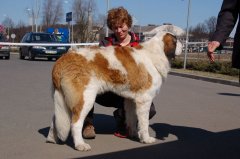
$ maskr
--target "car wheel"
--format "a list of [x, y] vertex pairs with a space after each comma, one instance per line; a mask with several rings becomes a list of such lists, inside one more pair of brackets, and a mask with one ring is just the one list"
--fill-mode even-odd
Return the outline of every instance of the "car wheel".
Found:
[[6, 56], [5, 59], [9, 60], [10, 58], [10, 56]]
[[19, 57], [21, 59], [25, 59], [25, 56], [23, 56], [21, 51], [20, 50]]
[[29, 60], [34, 60], [34, 56], [32, 54], [31, 50], [29, 50], [28, 53]]

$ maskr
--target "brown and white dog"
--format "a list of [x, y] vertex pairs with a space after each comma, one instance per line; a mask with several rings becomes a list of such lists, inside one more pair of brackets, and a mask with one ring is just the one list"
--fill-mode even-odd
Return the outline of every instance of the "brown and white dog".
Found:
[[[127, 47], [114, 47], [112, 46], [104, 48], [84, 48], [69, 52], [56, 61], [52, 71], [52, 77], [54, 92], [53, 98], [54, 98], [55, 111], [53, 119], [47, 139], [48, 142], [56, 143], [59, 139], [63, 141], [67, 139], [68, 135], [71, 130], [74, 143], [77, 150], [86, 151], [91, 149], [90, 145], [84, 142], [82, 135], [82, 129], [85, 118], [93, 106], [97, 94], [107, 91], [111, 91], [125, 98], [126, 123], [128, 127], [131, 136], [137, 136], [142, 143], [151, 143], [155, 142], [155, 138], [149, 136], [148, 125], [149, 127], [149, 114], [150, 106], [155, 96], [159, 91], [163, 81], [166, 78], [170, 68], [168, 57], [172, 58], [176, 54], [180, 54], [182, 50], [182, 45], [171, 33], [165, 32], [158, 32], [154, 37], [135, 48]], [[138, 128], [135, 127], [138, 122]]]

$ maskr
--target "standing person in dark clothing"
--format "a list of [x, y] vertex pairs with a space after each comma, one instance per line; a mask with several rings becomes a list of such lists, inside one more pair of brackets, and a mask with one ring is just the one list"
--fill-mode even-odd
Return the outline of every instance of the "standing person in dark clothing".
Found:
[[[222, 6], [218, 16], [216, 30], [211, 38], [209, 43], [208, 46], [208, 56], [211, 62], [215, 61], [214, 60], [214, 56], [213, 53], [217, 48], [221, 47], [226, 40], [229, 36], [235, 25], [239, 20], [240, 12], [240, 0], [223, 0]], [[236, 32], [234, 37], [234, 41], [232, 57], [232, 67], [240, 69], [240, 22], [238, 22]]]
[[[129, 31], [132, 25], [132, 18], [127, 11], [127, 10], [122, 7], [118, 7], [120, 8], [114, 8], [108, 11], [107, 23], [108, 27], [114, 32], [109, 37], [105, 37], [99, 44], [99, 46], [107, 47], [110, 46], [129, 46], [134, 47], [138, 45], [139, 43], [139, 39], [135, 33]], [[122, 137], [126, 137], [127, 135], [125, 124], [124, 100], [124, 98], [117, 95], [111, 92], [107, 92], [105, 93], [97, 96], [96, 101], [99, 104], [108, 107], [113, 107], [117, 108], [114, 112], [114, 117], [116, 121], [116, 126], [117, 128], [114, 134], [115, 136]], [[85, 120], [83, 130], [83, 137], [88, 139], [95, 138], [95, 132], [93, 124], [93, 113], [94, 109], [92, 109], [89, 113]], [[156, 113], [154, 105], [152, 104], [149, 117], [152, 118]]]

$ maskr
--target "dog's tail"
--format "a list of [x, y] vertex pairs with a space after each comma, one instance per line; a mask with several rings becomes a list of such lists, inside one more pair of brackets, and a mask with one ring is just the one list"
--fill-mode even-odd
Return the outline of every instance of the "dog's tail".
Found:
[[70, 111], [67, 106], [63, 95], [62, 92], [59, 91], [55, 89], [54, 92], [54, 96], [55, 114], [55, 124], [57, 132], [57, 135], [60, 140], [65, 141], [66, 141], [67, 138], [69, 134], [70, 130], [71, 120], [71, 116]]

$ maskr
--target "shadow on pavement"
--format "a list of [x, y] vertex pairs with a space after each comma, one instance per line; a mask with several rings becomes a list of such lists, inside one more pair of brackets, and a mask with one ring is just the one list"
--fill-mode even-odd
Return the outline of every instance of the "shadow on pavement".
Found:
[[[94, 126], [97, 134], [113, 134], [115, 129], [115, 121], [113, 117], [113, 116], [102, 114], [94, 114]], [[45, 128], [40, 129], [37, 131], [45, 137], [47, 137], [49, 130], [50, 127], [47, 127]]]
[[[94, 114], [94, 124], [95, 130], [97, 134], [113, 134], [115, 130], [115, 121], [113, 117], [114, 116], [111, 116], [103, 114]], [[70, 134], [66, 142], [61, 142], [60, 140], [58, 144], [65, 144], [73, 148], [74, 149], [73, 139], [72, 138]], [[44, 136], [46, 139], [47, 137], [50, 127], [46, 127], [38, 130], [38, 132]]]
[[161, 140], [162, 140], [170, 134], [175, 135], [178, 139], [177, 141], [169, 142], [150, 146], [148, 145], [144, 147], [127, 150], [92, 156], [86, 157], [82, 157], [82, 159], [114, 159], [112, 158], [121, 159], [135, 159], [133, 158], [142, 159], [203, 159], [240, 159], [240, 129], [238, 129], [216, 133], [197, 128], [186, 127], [180, 126], [174, 126], [166, 124], [157, 123], [150, 126], [156, 131], [156, 137]]
[[103, 114], [95, 114], [94, 117], [94, 122], [95, 130], [97, 134], [113, 134], [115, 130], [116, 126], [114, 117], [109, 115]]
[[50, 127], [44, 127], [46, 128], [42, 128], [37, 131], [44, 136], [46, 138], [48, 134]]
[[[134, 159], [134, 158], [141, 159], [145, 158], [150, 159], [240, 159], [240, 129], [228, 130], [230, 131], [217, 132], [217, 133], [198, 128], [180, 126], [176, 126], [162, 123], [156, 123], [150, 126], [156, 133], [156, 139], [163, 140], [170, 135], [173, 135], [177, 137], [176, 141], [167, 142], [159, 144], [151, 145], [143, 145], [144, 147], [115, 152], [109, 153], [86, 157], [82, 157], [82, 159], [129, 159], [127, 158]], [[95, 114], [95, 122], [96, 130], [98, 134], [110, 134], [114, 132], [114, 120], [112, 116], [101, 114]], [[50, 127], [46, 127], [37, 131], [45, 137], [47, 136]], [[65, 144], [73, 148], [73, 142], [70, 136]]]
[[218, 93], [219, 95], [230, 96], [240, 96], [240, 94], [230, 93]]

